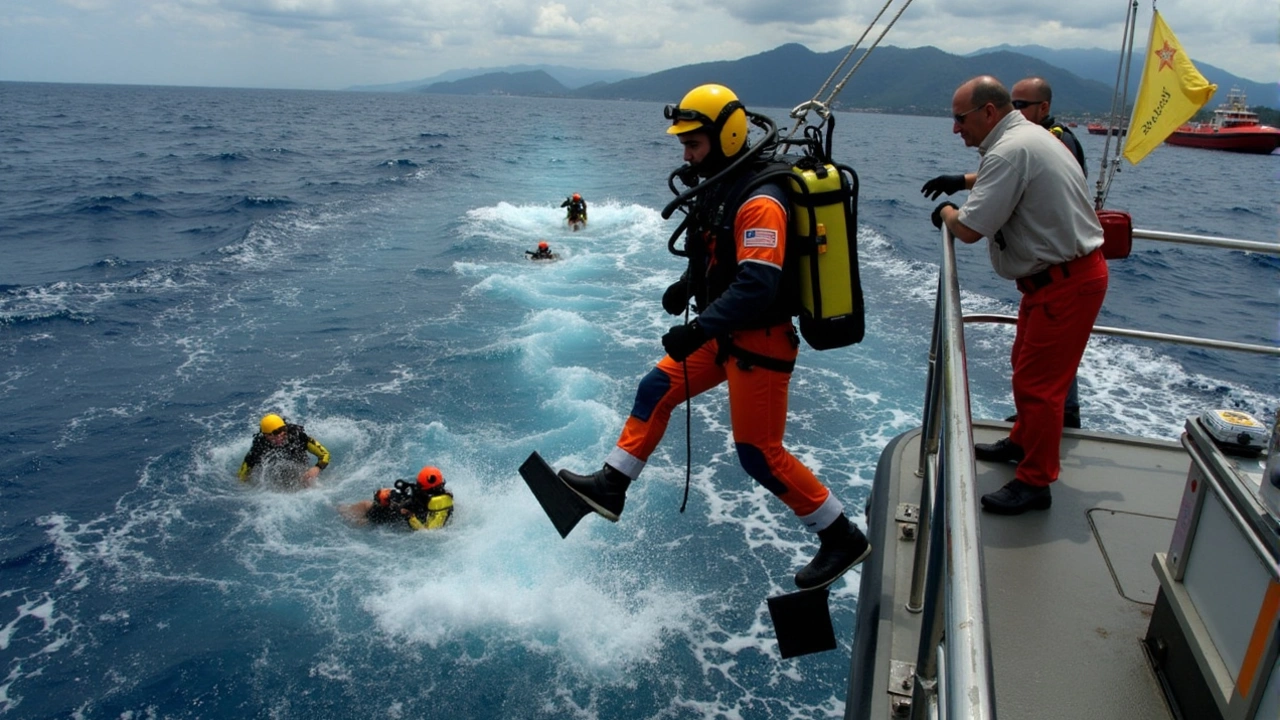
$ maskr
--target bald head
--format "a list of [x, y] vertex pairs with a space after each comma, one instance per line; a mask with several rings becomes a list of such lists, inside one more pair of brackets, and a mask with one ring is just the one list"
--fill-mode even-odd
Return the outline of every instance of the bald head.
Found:
[[1037, 102], [1052, 103], [1052, 90], [1050, 84], [1042, 78], [1033, 76], [1018, 81], [1013, 87], [1011, 93], [1012, 99], [1020, 99]]
[[1019, 110], [1028, 120], [1036, 124], [1045, 124], [1046, 120], [1051, 117], [1051, 109], [1052, 91], [1049, 83], [1042, 78], [1032, 76], [1018, 81], [1013, 87], [1011, 93], [1011, 100], [1014, 108]]
[[953, 95], [953, 116], [956, 120], [953, 132], [960, 135], [967, 146], [978, 146], [998, 123], [1013, 109], [1009, 92], [996, 78], [988, 75], [973, 78], [960, 85]]
[[1011, 97], [1009, 91], [993, 76], [985, 75], [973, 78], [960, 86], [956, 92], [957, 96], [967, 92], [969, 103], [975, 107], [990, 104], [998, 111], [1002, 110], [1001, 117], [1011, 109]]

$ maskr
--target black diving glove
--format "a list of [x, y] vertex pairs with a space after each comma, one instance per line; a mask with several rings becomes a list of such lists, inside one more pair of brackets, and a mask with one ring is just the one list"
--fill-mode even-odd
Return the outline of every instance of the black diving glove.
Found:
[[941, 214], [941, 209], [948, 206], [954, 209], [958, 209], [958, 207], [953, 203], [949, 201], [944, 201], [937, 206], [932, 212], [931, 217], [931, 222], [937, 229], [941, 229], [943, 222]]
[[662, 297], [662, 306], [665, 312], [672, 315], [681, 315], [688, 306], [689, 297], [689, 283], [683, 278], [668, 287]]
[[958, 175], [941, 175], [931, 179], [924, 184], [921, 190], [922, 194], [934, 201], [942, 194], [950, 195], [965, 189], [965, 177], [962, 173]]
[[662, 344], [668, 355], [677, 362], [682, 362], [710, 339], [703, 331], [696, 319], [689, 324], [673, 326], [662, 338]]

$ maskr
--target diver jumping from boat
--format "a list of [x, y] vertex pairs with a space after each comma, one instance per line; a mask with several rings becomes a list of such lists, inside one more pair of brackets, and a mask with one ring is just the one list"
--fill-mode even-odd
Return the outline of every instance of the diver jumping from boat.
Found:
[[1007, 515], [1051, 507], [1050, 485], [1059, 478], [1063, 412], [1067, 391], [1087, 344], [1108, 286], [1108, 269], [1102, 253], [1103, 231], [1088, 195], [1083, 174], [1058, 142], [1014, 110], [1009, 92], [992, 76], [980, 76], [963, 83], [953, 94], [953, 132], [961, 136], [966, 146], [977, 147], [982, 157], [971, 191], [962, 208], [948, 201], [937, 205], [930, 218], [936, 228], [945, 224], [952, 235], [969, 245], [987, 237], [989, 257], [997, 274], [1014, 281], [1022, 294], [1011, 357], [1013, 390], [1016, 418], [1009, 436], [994, 443], [974, 445], [978, 460], [1018, 463], [1014, 480], [981, 498], [983, 509]]
[[566, 218], [567, 222], [575, 231], [579, 229], [587, 223], [587, 204], [580, 194], [574, 193], [559, 206], [563, 208], [568, 208]]
[[667, 354], [642, 380], [616, 446], [598, 471], [584, 475], [561, 469], [558, 477], [596, 513], [615, 523], [623, 510], [627, 491], [662, 439], [675, 406], [727, 381], [732, 430], [739, 461], [746, 473], [779, 498], [819, 537], [818, 554], [794, 576], [800, 589], [824, 587], [868, 556], [871, 546], [832, 492], [783, 446], [791, 375], [800, 343], [792, 322], [796, 302], [786, 274], [789, 198], [780, 181], [751, 182], [775, 146], [771, 139], [748, 145], [748, 120], [768, 119], [748, 112], [733, 92], [722, 85], [708, 84], [690, 90], [678, 104], [666, 106], [664, 115], [672, 123], [666, 132], [678, 138], [686, 165], [672, 173], [671, 188], [677, 176], [689, 189], [675, 200], [689, 210], [683, 227], [688, 265], [683, 276], [663, 293], [662, 306], [671, 315], [685, 314], [692, 299], [699, 313], [691, 323], [673, 326], [661, 339]]
[[372, 524], [392, 524], [403, 523], [411, 530], [441, 529], [452, 518], [454, 503], [452, 492], [446, 489], [442, 472], [434, 466], [425, 466], [420, 470], [413, 483], [400, 479], [395, 481], [392, 488], [381, 488], [374, 492], [373, 499], [339, 506], [339, 512], [350, 522], [357, 525]]
[[[237, 475], [242, 483], [265, 476], [270, 479], [272, 484], [287, 488], [296, 486], [311, 487], [320, 473], [330, 462], [330, 452], [320, 443], [305, 432], [303, 426], [286, 422], [280, 415], [272, 413], [264, 416], [260, 421], [259, 432], [254, 435], [250, 451], [245, 456]], [[308, 468], [307, 453], [314, 455], [317, 459], [315, 464]]]

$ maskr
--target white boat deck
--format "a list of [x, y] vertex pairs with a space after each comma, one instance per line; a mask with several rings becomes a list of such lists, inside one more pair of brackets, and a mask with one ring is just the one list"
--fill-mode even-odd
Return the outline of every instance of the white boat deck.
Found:
[[[1062, 445], [1063, 471], [1053, 489], [1053, 508], [1011, 517], [980, 513], [981, 539], [997, 714], [1003, 720], [1111, 719], [1169, 720], [1172, 716], [1142, 647], [1159, 585], [1151, 564], [1153, 554], [1167, 551], [1190, 461], [1180, 445], [1067, 429]], [[901, 503], [918, 504], [920, 479], [916, 477], [919, 431], [892, 444], [880, 470], [895, 473], [899, 482], [878, 485], [901, 495], [886, 498], [890, 541], [872, 536], [886, 545], [882, 564], [871, 564], [864, 572], [881, 572], [880, 637], [893, 625], [892, 643], [876, 646], [876, 676], [865, 690], [872, 706], [869, 718], [894, 718], [893, 705], [910, 695], [891, 696], [886, 672], [890, 659], [915, 664], [920, 616], [904, 609], [910, 586], [914, 542], [898, 538], [894, 514]], [[1013, 466], [977, 462], [978, 494], [994, 491], [1013, 477]], [[980, 421], [973, 426], [976, 442], [990, 442], [1008, 434], [1008, 423]]]

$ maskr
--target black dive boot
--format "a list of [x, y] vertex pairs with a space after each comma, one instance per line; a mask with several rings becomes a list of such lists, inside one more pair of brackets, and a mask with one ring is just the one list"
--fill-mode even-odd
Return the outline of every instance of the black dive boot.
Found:
[[861, 562], [870, 554], [871, 546], [862, 531], [848, 521], [843, 512], [829, 527], [818, 532], [820, 547], [813, 560], [795, 575], [795, 584], [802, 589], [812, 589], [826, 586], [840, 577], [846, 572]]
[[564, 469], [559, 470], [558, 474], [564, 484], [591, 506], [594, 511], [612, 522], [617, 522], [624, 505], [626, 491], [632, 480], [626, 475], [606, 464], [598, 471], [589, 475], [580, 475]]

